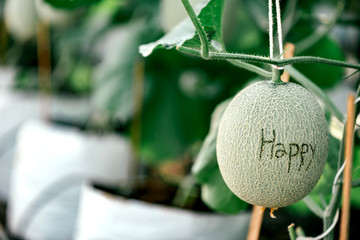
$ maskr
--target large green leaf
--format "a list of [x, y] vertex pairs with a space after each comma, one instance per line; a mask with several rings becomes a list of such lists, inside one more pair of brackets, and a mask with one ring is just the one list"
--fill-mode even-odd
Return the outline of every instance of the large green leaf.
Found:
[[[187, 18], [180, 23], [171, 31], [158, 40], [154, 42], [144, 45], [140, 46], [139, 50], [141, 54], [145, 57], [150, 55], [153, 51], [159, 48], [163, 48], [170, 49], [183, 45], [189, 46], [200, 48], [200, 41], [196, 33], [195, 28], [189, 18]], [[195, 7], [195, 11], [198, 15], [198, 16], [208, 35], [210, 41], [213, 40], [221, 44], [222, 44], [222, 37], [221, 24], [223, 5], [223, 0], [203, 0]]]
[[230, 100], [226, 100], [217, 107], [213, 113], [210, 131], [205, 140], [199, 153], [195, 163], [192, 168], [192, 172], [195, 176], [198, 182], [202, 184], [202, 199], [208, 206], [214, 210], [227, 213], [236, 213], [246, 208], [248, 204], [244, 202], [234, 195], [227, 186], [222, 177], [217, 163], [216, 152], [216, 141], [219, 124], [223, 114]]
[[208, 181], [202, 185], [201, 189], [202, 199], [211, 209], [221, 212], [232, 214], [236, 213], [247, 208], [248, 204], [243, 201], [233, 194], [227, 186], [224, 181], [220, 172], [219, 168], [214, 168], [213, 173]]
[[[353, 162], [352, 177], [355, 181], [355, 179], [360, 179], [360, 146], [356, 146], [354, 152]], [[353, 188], [351, 191], [351, 205], [359, 209], [360, 209], [360, 187], [356, 187], [358, 188]]]
[[130, 117], [133, 111], [133, 83], [134, 65], [138, 57], [139, 57], [136, 50], [140, 40], [142, 32], [145, 27], [145, 20], [141, 19], [122, 26], [116, 27], [109, 31], [106, 39], [110, 39], [106, 45], [111, 47], [106, 48], [103, 61], [95, 68], [94, 75], [94, 92], [92, 98], [95, 108], [101, 113], [114, 117], [123, 122], [127, 121]]
[[225, 46], [227, 51], [232, 52], [256, 53], [261, 55], [268, 54], [268, 39], [267, 35], [262, 32], [260, 28], [256, 24], [252, 16], [247, 9], [248, 8], [243, 7], [244, 3], [240, 1], [234, 0], [230, 0], [225, 2], [223, 17], [223, 37]]
[[250, 15], [251, 15], [253, 20], [256, 22], [257, 26], [265, 32], [267, 31], [268, 27], [268, 1], [260, 0], [242, 0], [243, 8], [245, 8]]
[[[109, 11], [108, 6], [104, 6], [105, 16], [103, 12], [96, 13], [90, 20], [85, 27], [90, 30], [104, 26], [100, 36], [97, 31], [87, 31], [87, 34], [95, 39], [98, 44], [94, 48], [102, 53], [101, 60], [94, 70], [94, 88], [92, 99], [97, 112], [109, 118], [125, 123], [129, 120], [134, 111], [134, 96], [133, 85], [135, 65], [141, 57], [137, 50], [139, 45], [143, 43], [157, 38], [159, 34], [158, 17], [153, 13], [157, 6], [155, 1], [151, 1], [152, 5], [149, 7], [150, 1], [144, 2], [139, 1], [137, 7], [143, 9], [142, 15], [132, 17], [130, 21], [125, 24], [112, 25], [108, 26], [111, 22], [109, 17], [113, 16], [114, 11]], [[138, 96], [141, 100], [143, 96]]]
[[102, 1], [103, 0], [43, 0], [46, 2], [57, 8], [70, 9], [74, 9], [85, 6], [88, 6], [95, 3]]
[[[199, 97], [196, 92], [191, 91], [187, 92], [182, 86], [185, 82], [187, 88], [193, 80], [186, 78], [183, 73], [184, 68], [183, 64], [186, 59], [189, 60], [175, 51], [167, 51], [165, 55], [161, 50], [149, 57], [147, 72], [146, 87], [147, 95], [144, 104], [142, 115], [141, 140], [141, 157], [147, 164], [155, 164], [167, 160], [176, 158], [182, 156], [187, 149], [195, 142], [203, 138], [209, 126], [209, 116], [215, 100]], [[198, 76], [194, 77], [193, 81], [198, 81]], [[209, 81], [209, 75], [203, 76]], [[179, 54], [181, 59], [176, 59]], [[162, 68], [162, 72], [157, 70]], [[217, 86], [220, 90], [222, 86]]]
[[[320, 64], [300, 64], [295, 67], [301, 72], [319, 86], [323, 88], [329, 88], [333, 86], [342, 79], [343, 68]], [[344, 61], [344, 54], [338, 43], [328, 37], [324, 37], [323, 39], [302, 54], [303, 55], [312, 56], [316, 56], [343, 61]]]
[[319, 181], [313, 190], [310, 194], [313, 196], [320, 195], [326, 196], [331, 194], [332, 187], [332, 183], [337, 172], [338, 160], [339, 156], [340, 144], [340, 140], [335, 138], [331, 135], [329, 137], [329, 149], [328, 158], [325, 166], [324, 171]]
[[212, 116], [211, 127], [209, 132], [205, 139], [200, 151], [194, 164], [192, 168], [192, 172], [196, 176], [197, 182], [204, 183], [210, 179], [213, 174], [216, 174], [216, 169], [218, 169], [216, 154], [216, 141], [219, 124], [223, 114], [230, 100], [226, 100], [219, 105], [215, 110]]
[[224, 99], [235, 94], [237, 90], [243, 85], [243, 81], [238, 78], [247, 79], [252, 75], [247, 72], [225, 62], [211, 61], [203, 61], [202, 59], [190, 57], [179, 53], [175, 50], [161, 50], [155, 51], [152, 55], [145, 59], [146, 63], [146, 98], [143, 106], [141, 135], [142, 139], [141, 146], [141, 157], [148, 163], [157, 163], [161, 161], [175, 159], [181, 156], [196, 142], [204, 139], [209, 129], [210, 116], [217, 104]]

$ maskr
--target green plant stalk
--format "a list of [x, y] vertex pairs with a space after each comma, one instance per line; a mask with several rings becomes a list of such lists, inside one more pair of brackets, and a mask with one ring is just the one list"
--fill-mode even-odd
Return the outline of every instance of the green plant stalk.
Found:
[[204, 59], [208, 59], [209, 57], [209, 43], [206, 32], [197, 16], [188, 0], [182, 0], [182, 2], [188, 14], [196, 29], [201, 42], [201, 55]]
[[297, 227], [295, 230], [296, 235], [299, 237], [305, 237], [306, 236], [304, 231], [301, 227]]
[[[324, 231], [328, 229], [331, 225], [335, 216], [336, 213], [340, 206], [341, 202], [342, 184], [340, 183], [334, 183], [334, 188], [331, 199], [329, 204], [325, 209], [323, 219], [323, 229]], [[341, 167], [339, 167], [343, 164], [344, 160], [345, 142], [343, 137], [342, 141], [341, 142], [338, 161], [338, 171], [339, 171]], [[334, 231], [332, 231], [323, 239], [326, 240], [332, 240], [334, 237]], [[343, 131], [343, 135], [344, 137], [345, 135], [346, 128], [344, 127]]]
[[[341, 202], [341, 198], [342, 186], [341, 184], [338, 184], [336, 188], [336, 190], [332, 196], [329, 206], [325, 209], [323, 219], [323, 231], [326, 231], [331, 225], [335, 216], [336, 212], [339, 207]], [[334, 231], [332, 231], [323, 239], [326, 240], [333, 240], [334, 236]]]
[[282, 80], [281, 79], [281, 75], [283, 72], [283, 70], [279, 70], [274, 68], [272, 68], [272, 77], [271, 82], [278, 84], [283, 84]]
[[[217, 52], [209, 51], [209, 59], [220, 60], [227, 60], [231, 59], [236, 60], [241, 60], [247, 62], [253, 62], [269, 64], [275, 65], [279, 67], [282, 67], [293, 64], [306, 63], [317, 63], [349, 68], [360, 69], [360, 65], [341, 61], [323, 58], [320, 57], [304, 56], [295, 57], [283, 59], [271, 59], [267, 57], [236, 53]], [[178, 46], [176, 49], [181, 52], [191, 55], [201, 57], [201, 54], [199, 50], [187, 47], [182, 46]]]
[[313, 33], [309, 36], [294, 45], [296, 45], [297, 54], [299, 54], [305, 51], [311, 47], [312, 46], [313, 46], [328, 34], [335, 25], [342, 14], [343, 12], [346, 0], [339, 0], [337, 3], [335, 16], [334, 16], [330, 22], [326, 24], [325, 28], [321, 29], [320, 28]]
[[258, 75], [263, 77], [267, 79], [270, 79], [272, 76], [272, 72], [270, 71], [265, 70], [262, 68], [256, 66], [252, 64], [247, 63], [242, 61], [236, 60], [226, 60], [235, 66], [239, 67], [254, 73], [258, 74]]
[[347, 75], [348, 76], [343, 77], [343, 79], [346, 79], [351, 77], [356, 74], [360, 72], [360, 70], [358, 70], [354, 71], [354, 72]]
[[360, 102], [356, 100], [360, 97], [360, 84], [359, 84], [356, 92], [355, 103], [355, 125], [356, 123], [356, 115], [357, 117], [360, 112], [360, 104], [359, 104]]
[[304, 202], [313, 213], [320, 218], [323, 218], [324, 214], [324, 210], [312, 199], [310, 195], [306, 196], [303, 200]]
[[295, 225], [293, 223], [289, 225], [288, 228], [288, 229], [290, 240], [296, 240], [296, 236], [294, 228]]

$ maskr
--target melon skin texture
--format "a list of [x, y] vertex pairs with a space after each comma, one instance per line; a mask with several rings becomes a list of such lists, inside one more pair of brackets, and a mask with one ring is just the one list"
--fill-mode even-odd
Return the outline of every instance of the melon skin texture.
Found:
[[224, 179], [231, 191], [241, 199], [253, 205], [272, 208], [283, 207], [290, 205], [304, 198], [315, 186], [322, 174], [327, 159], [329, 144], [328, 128], [324, 113], [317, 100], [304, 88], [294, 83], [282, 83], [278, 84], [268, 81], [262, 81], [253, 84], [240, 91], [232, 100], [225, 111], [219, 126], [216, 149], [219, 168]]

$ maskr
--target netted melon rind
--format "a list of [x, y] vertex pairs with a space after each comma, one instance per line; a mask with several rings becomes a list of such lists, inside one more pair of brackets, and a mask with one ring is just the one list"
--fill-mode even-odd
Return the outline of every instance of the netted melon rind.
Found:
[[[264, 81], [253, 84], [239, 92], [230, 103], [225, 112], [220, 124], [217, 140], [217, 155], [220, 171], [228, 187], [241, 199], [251, 204], [271, 208], [288, 206], [304, 198], [314, 187], [322, 174], [328, 154], [328, 130], [324, 113], [318, 102], [305, 88], [293, 83], [275, 84], [268, 81]], [[274, 148], [271, 142], [275, 135]], [[293, 156], [289, 159], [290, 149]], [[300, 150], [296, 156], [296, 149]]]

